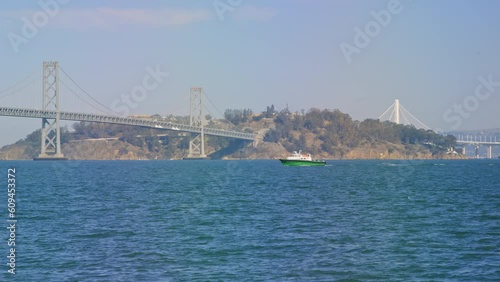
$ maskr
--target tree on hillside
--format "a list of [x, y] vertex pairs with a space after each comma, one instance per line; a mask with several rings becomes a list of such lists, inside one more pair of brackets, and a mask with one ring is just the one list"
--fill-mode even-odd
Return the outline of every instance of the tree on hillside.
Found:
[[249, 121], [252, 115], [253, 115], [253, 111], [250, 109], [226, 109], [224, 113], [224, 117], [230, 122], [235, 125]]
[[451, 135], [446, 135], [448, 136], [441, 136], [441, 140], [437, 144], [445, 148], [453, 148], [457, 146], [457, 140], [455, 136]]
[[360, 133], [360, 137], [369, 141], [378, 141], [383, 140], [384, 124], [379, 121], [380, 120], [372, 119], [366, 119], [359, 123], [359, 127], [358, 128]]
[[272, 106], [267, 106], [266, 111], [262, 112], [262, 114], [263, 114], [265, 118], [272, 118], [277, 114], [277, 110], [276, 112], [274, 105], [270, 105]]
[[321, 112], [321, 110], [317, 108], [311, 108], [307, 113], [305, 116], [304, 125], [305, 128], [312, 131], [316, 130], [322, 127], [323, 125], [323, 118]]

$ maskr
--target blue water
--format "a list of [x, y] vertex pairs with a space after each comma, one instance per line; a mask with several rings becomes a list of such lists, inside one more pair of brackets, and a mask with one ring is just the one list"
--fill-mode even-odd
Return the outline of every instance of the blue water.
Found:
[[1, 281], [344, 281], [402, 281], [415, 280], [434, 281], [447, 280], [471, 281], [500, 280], [500, 160], [437, 161], [330, 161], [326, 167], [282, 167], [278, 161], [122, 161], [46, 162], [18, 161], [0, 162], [5, 192], [0, 193], [1, 221], [7, 228], [7, 167], [15, 167], [17, 184], [16, 275], [7, 273], [8, 230], [3, 228], [0, 245]]

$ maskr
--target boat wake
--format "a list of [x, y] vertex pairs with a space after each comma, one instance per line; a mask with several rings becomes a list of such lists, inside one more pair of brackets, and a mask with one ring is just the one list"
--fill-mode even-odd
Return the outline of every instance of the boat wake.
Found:
[[397, 167], [404, 166], [408, 166], [408, 164], [400, 163], [399, 164], [393, 163], [382, 163], [378, 165], [382, 166]]

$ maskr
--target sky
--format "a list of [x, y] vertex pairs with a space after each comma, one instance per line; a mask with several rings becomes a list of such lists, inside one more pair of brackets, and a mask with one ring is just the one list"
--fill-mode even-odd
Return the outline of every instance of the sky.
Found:
[[[416, 117], [431, 128], [438, 130], [462, 130], [500, 128], [500, 16], [500, 1], [492, 0], [473, 1], [455, 0], [426, 1], [422, 0], [310, 1], [300, 0], [278, 1], [212, 0], [206, 1], [113, 1], [41, 0], [37, 1], [0, 1], [0, 91], [8, 88], [35, 72], [41, 72], [43, 61], [57, 61], [76, 83], [98, 101], [110, 108], [133, 114], [185, 115], [189, 113], [189, 91], [192, 86], [200, 86], [218, 110], [250, 108], [257, 113], [272, 104], [280, 110], [288, 106], [291, 111], [313, 108], [339, 109], [356, 119], [378, 118], [396, 99]], [[0, 145], [11, 143], [41, 127], [41, 120], [0, 116]], [[146, 79], [147, 93], [127, 104], [121, 99], [144, 85]], [[0, 106], [11, 107], [10, 99], [0, 99]]]

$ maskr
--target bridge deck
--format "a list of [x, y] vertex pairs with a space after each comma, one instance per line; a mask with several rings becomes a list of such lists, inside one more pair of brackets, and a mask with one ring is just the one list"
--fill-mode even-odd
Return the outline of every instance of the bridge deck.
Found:
[[460, 140], [455, 141], [460, 144], [480, 145], [483, 145], [500, 146], [500, 142], [496, 142], [480, 141], [472, 141]]
[[[125, 117], [121, 117], [105, 115], [67, 112], [60, 111], [60, 120], [85, 121], [90, 122], [107, 123], [125, 125], [138, 126], [158, 129], [180, 131], [195, 133], [201, 133], [201, 127], [186, 125], [163, 121], [158, 121]], [[56, 118], [56, 111], [50, 111], [34, 109], [0, 107], [0, 116], [24, 117], [29, 118], [48, 118], [52, 119]], [[245, 133], [220, 129], [208, 128], [204, 127], [204, 134], [209, 135], [255, 141], [256, 135], [251, 133]]]

